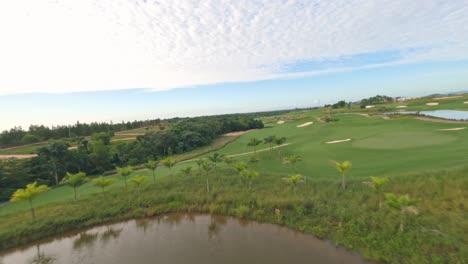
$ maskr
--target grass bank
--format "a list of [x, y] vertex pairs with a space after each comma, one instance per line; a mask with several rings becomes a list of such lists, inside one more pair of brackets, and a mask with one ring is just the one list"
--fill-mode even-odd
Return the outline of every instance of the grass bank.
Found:
[[[141, 218], [169, 212], [200, 212], [213, 213], [245, 218], [262, 222], [276, 223], [323, 238], [329, 239], [374, 260], [391, 263], [465, 263], [468, 258], [468, 218], [466, 212], [467, 208], [468, 168], [392, 177], [385, 191], [402, 194], [408, 193], [413, 197], [417, 197], [420, 215], [405, 219], [405, 232], [399, 231], [400, 213], [385, 206], [379, 209], [377, 195], [360, 180], [351, 180], [347, 192], [340, 191], [338, 179], [309, 179], [294, 189], [277, 177], [266, 173], [262, 174], [255, 180], [250, 190], [230, 168], [223, 167], [217, 176], [210, 175], [211, 193], [206, 194], [205, 183], [206, 175], [183, 176], [179, 174], [172, 176], [159, 176], [157, 183], [145, 185], [139, 195], [135, 188], [114, 188], [107, 192], [88, 195], [77, 201], [56, 202], [37, 208], [37, 220], [33, 222], [29, 210], [3, 215], [0, 224], [0, 248], [5, 249], [70, 230], [133, 218]], [[275, 213], [275, 209], [279, 209], [280, 214]]]

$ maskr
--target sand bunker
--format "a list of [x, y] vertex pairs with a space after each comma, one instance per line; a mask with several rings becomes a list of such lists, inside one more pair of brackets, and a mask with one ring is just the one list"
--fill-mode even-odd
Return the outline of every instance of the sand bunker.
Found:
[[459, 128], [454, 128], [442, 129], [438, 129], [438, 131], [457, 131], [466, 129], [466, 127], [457, 127]]
[[352, 140], [349, 138], [348, 139], [339, 140], [329, 141], [324, 143], [329, 144], [333, 144], [345, 142], [350, 141]]
[[315, 122], [308, 122], [304, 123], [300, 125], [296, 126], [299, 128], [305, 127], [313, 124]]
[[465, 101], [464, 104], [468, 104], [468, 101]]
[[284, 124], [286, 122], [282, 120], [280, 120], [276, 122], [278, 123], [276, 124]]
[[235, 137], [240, 136], [244, 134], [248, 133], [256, 129], [252, 129], [250, 130], [240, 131], [227, 133], [222, 136]]
[[0, 160], [3, 159], [8, 159], [12, 158], [17, 159], [25, 159], [32, 158], [37, 156], [37, 154], [19, 154], [17, 155], [0, 155]]
[[444, 97], [437, 97], [432, 99], [437, 100], [442, 100], [451, 99], [460, 98], [464, 96], [446, 96]]
[[404, 105], [400, 105], [400, 106], [395, 107], [397, 108], [406, 108], [408, 106]]
[[437, 102], [429, 102], [431, 103], [426, 103], [427, 106], [436, 106], [440, 104]]

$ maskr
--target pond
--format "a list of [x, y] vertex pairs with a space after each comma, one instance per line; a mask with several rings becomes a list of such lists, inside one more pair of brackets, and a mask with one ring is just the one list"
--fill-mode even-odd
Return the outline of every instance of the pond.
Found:
[[0, 253], [0, 263], [5, 264], [36, 263], [60, 263], [75, 264], [94, 263], [98, 264], [159, 263], [178, 263], [182, 264], [193, 263], [215, 264], [262, 263], [274, 264], [279, 263], [322, 263], [368, 263], [360, 256], [354, 253], [333, 245], [329, 242], [273, 224], [265, 224], [227, 217], [206, 215], [182, 214], [173, 214], [150, 219], [135, 220], [88, 229], [43, 241], [22, 248]]
[[389, 114], [416, 114], [435, 117], [440, 118], [454, 120], [468, 120], [468, 111], [452, 110], [434, 110], [432, 111], [418, 111], [420, 112], [414, 111], [406, 111], [396, 112], [386, 113]]

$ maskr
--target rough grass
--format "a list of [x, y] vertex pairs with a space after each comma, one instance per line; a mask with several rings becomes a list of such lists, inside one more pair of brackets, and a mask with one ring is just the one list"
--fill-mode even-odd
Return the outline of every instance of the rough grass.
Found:
[[[37, 209], [37, 220], [32, 222], [29, 210], [3, 216], [0, 225], [0, 244], [3, 249], [73, 229], [132, 218], [139, 218], [169, 212], [202, 212], [236, 216], [264, 222], [278, 223], [323, 238], [330, 239], [336, 243], [358, 252], [371, 259], [391, 263], [464, 263], [468, 256], [467, 237], [468, 228], [467, 209], [468, 168], [453, 170], [393, 177], [385, 191], [401, 194], [407, 193], [417, 198], [420, 215], [405, 219], [405, 232], [399, 232], [400, 213], [384, 206], [379, 210], [377, 194], [358, 180], [350, 180], [347, 192], [340, 191], [338, 180], [323, 180], [311, 179], [293, 189], [276, 176], [263, 174], [254, 181], [253, 187], [249, 190], [233, 172], [230, 168], [223, 167], [217, 177], [210, 175], [212, 191], [209, 195], [205, 190], [205, 175], [187, 177], [179, 174], [172, 177], [160, 176], [156, 184], [146, 184], [139, 196], [134, 187], [128, 189], [114, 188], [105, 193], [90, 195], [75, 201], [48, 204]], [[279, 221], [274, 209], [280, 209]]]

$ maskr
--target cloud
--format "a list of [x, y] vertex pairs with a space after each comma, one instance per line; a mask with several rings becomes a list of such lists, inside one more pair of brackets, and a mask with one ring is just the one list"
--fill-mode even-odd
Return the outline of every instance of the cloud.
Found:
[[466, 0], [428, 0], [423, 2], [410, 0], [337, 0], [333, 1], [293, 0], [212, 0], [198, 1], [176, 0], [143, 0], [139, 1], [117, 0], [25, 0], [21, 1], [4, 1], [0, 3], [0, 30], [2, 37], [0, 48], [0, 94], [40, 92], [64, 93], [69, 92], [142, 88], [158, 90], [227, 82], [244, 82], [280, 78], [290, 78], [385, 65], [431, 61], [468, 59], [468, 5]]

